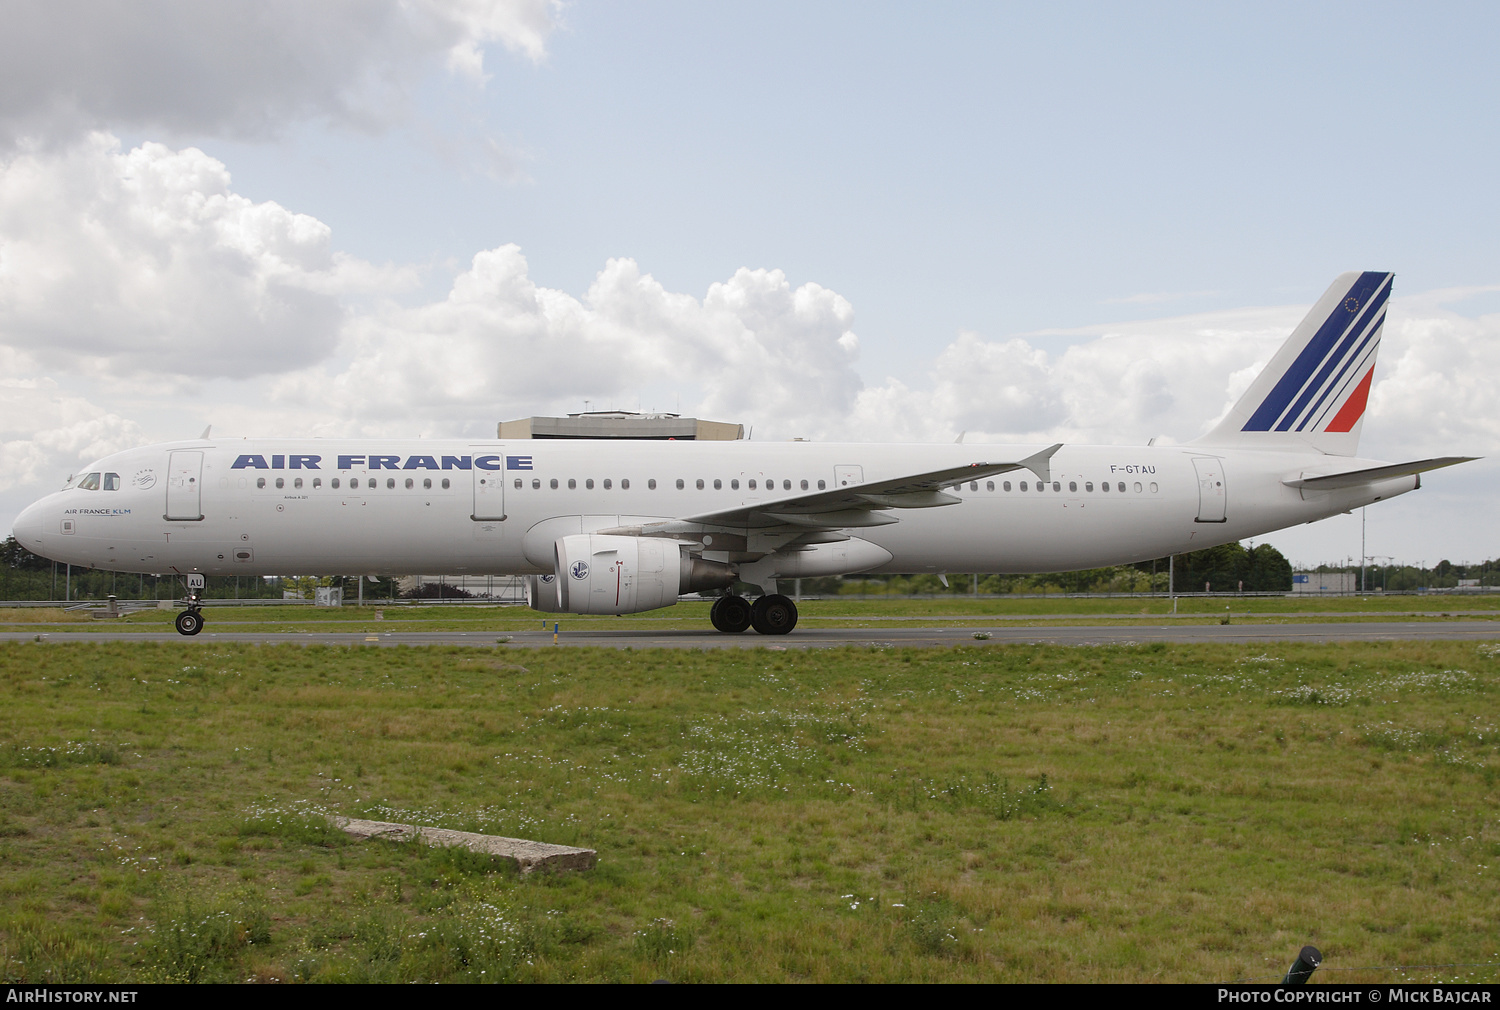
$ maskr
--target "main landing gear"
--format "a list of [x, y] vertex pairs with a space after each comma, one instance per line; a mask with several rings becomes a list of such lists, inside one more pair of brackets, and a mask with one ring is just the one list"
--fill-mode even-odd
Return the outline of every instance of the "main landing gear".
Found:
[[195, 636], [203, 629], [204, 621], [201, 610], [201, 593], [205, 584], [204, 575], [193, 573], [185, 576], [186, 590], [186, 609], [179, 613], [175, 620], [176, 631], [185, 636]]
[[731, 594], [719, 598], [712, 606], [710, 617], [715, 630], [727, 633], [740, 633], [749, 628], [766, 635], [785, 635], [795, 628], [798, 618], [797, 608], [792, 600], [780, 594], [771, 594], [759, 597], [753, 603], [743, 597]]

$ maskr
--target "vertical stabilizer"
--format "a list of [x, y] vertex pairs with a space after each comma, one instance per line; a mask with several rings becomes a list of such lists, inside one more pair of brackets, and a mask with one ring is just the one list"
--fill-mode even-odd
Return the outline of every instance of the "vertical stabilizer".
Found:
[[1227, 416], [1210, 432], [1189, 444], [1199, 445], [1280, 448], [1302, 447], [1333, 455], [1355, 455], [1394, 276], [1388, 272], [1353, 272], [1340, 275], [1313, 307]]

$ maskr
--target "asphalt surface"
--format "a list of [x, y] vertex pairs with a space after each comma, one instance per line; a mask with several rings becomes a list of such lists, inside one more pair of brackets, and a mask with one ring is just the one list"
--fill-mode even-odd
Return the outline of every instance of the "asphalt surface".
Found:
[[[877, 647], [934, 647], [1028, 643], [1082, 646], [1156, 642], [1175, 643], [1228, 642], [1346, 642], [1438, 640], [1500, 641], [1500, 620], [1420, 622], [1347, 622], [1337, 623], [1132, 626], [999, 627], [978, 622], [968, 627], [916, 628], [802, 628], [786, 636], [732, 635], [705, 630], [570, 631], [557, 636], [556, 645], [619, 648], [758, 648], [789, 649], [854, 646]], [[493, 647], [503, 642], [506, 648], [555, 646], [552, 632], [313, 632], [299, 633], [206, 631], [191, 638], [172, 633], [91, 631], [87, 632], [3, 632], [0, 641], [89, 642], [177, 642], [186, 646], [228, 643], [370, 646], [454, 646]]]

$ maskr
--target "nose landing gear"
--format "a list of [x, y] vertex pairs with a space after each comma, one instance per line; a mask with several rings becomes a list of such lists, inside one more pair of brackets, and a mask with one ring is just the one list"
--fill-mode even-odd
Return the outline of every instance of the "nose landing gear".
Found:
[[200, 610], [189, 609], [179, 613], [175, 620], [176, 631], [185, 636], [192, 636], [198, 634], [202, 629], [204, 622]]
[[179, 613], [174, 621], [177, 632], [185, 636], [195, 636], [203, 629], [204, 621], [201, 611], [201, 593], [205, 584], [204, 575], [197, 573], [185, 575], [186, 591], [186, 609]]

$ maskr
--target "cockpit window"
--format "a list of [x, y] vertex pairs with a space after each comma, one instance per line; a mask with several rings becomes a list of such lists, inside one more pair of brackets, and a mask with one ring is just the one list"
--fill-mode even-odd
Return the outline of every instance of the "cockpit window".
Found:
[[121, 479], [119, 473], [104, 473], [103, 489], [107, 491], [115, 491], [120, 489], [121, 483]]
[[81, 479], [78, 484], [78, 489], [91, 490], [99, 490], [101, 481], [101, 475], [98, 471], [88, 474]]

